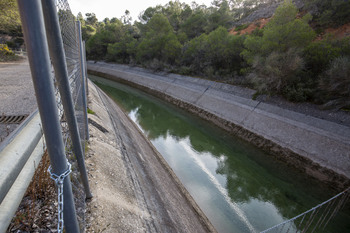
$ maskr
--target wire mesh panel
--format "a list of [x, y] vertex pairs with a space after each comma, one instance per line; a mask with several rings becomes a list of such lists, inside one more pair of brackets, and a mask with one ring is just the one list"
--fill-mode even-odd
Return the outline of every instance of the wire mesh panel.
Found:
[[350, 195], [350, 187], [344, 191], [326, 201], [295, 217], [279, 224], [261, 232], [262, 233], [282, 233], [295, 232], [299, 233], [314, 232], [326, 232], [326, 228], [328, 224], [337, 214], [348, 202]]
[[[68, 1], [63, 0], [56, 1], [57, 10], [65, 54], [69, 83], [73, 101], [75, 112], [77, 122], [83, 151], [85, 147], [86, 130], [87, 128], [86, 122], [84, 119], [84, 111], [86, 111], [83, 102], [84, 98], [82, 90], [83, 86], [83, 77], [81, 59], [82, 54], [80, 50], [81, 42], [78, 32], [77, 24], [75, 18], [70, 9]], [[61, 121], [62, 134], [65, 144], [66, 154], [68, 159], [72, 166], [72, 171], [71, 178], [74, 197], [79, 224], [82, 231], [85, 231], [85, 211], [86, 207], [84, 190], [78, 170], [78, 165], [74, 154], [73, 153], [73, 147], [68, 128], [60, 96], [57, 85], [56, 86], [56, 99]]]

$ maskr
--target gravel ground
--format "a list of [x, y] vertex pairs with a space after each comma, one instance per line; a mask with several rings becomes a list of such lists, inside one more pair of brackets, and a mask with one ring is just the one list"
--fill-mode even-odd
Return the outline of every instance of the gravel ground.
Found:
[[[37, 108], [33, 85], [31, 77], [29, 64], [26, 58], [20, 61], [12, 62], [0, 63], [0, 116], [23, 115], [28, 115], [34, 111]], [[0, 123], [0, 142], [12, 132], [20, 124], [4, 124]]]
[[23, 115], [32, 113], [37, 107], [36, 102], [35, 96], [34, 89], [31, 77], [29, 64], [26, 59], [18, 62], [6, 63], [0, 63], [0, 115]]
[[257, 100], [277, 106], [281, 108], [287, 109], [296, 112], [315, 117], [343, 125], [350, 127], [350, 113], [349, 111], [330, 109], [323, 109], [322, 105], [317, 105], [310, 103], [293, 103], [286, 100], [280, 97], [276, 97], [258, 96]]

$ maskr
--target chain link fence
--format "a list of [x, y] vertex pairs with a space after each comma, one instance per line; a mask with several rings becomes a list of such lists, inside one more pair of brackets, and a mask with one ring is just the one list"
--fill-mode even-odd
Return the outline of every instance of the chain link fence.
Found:
[[[56, 4], [59, 21], [65, 54], [69, 83], [73, 101], [81, 142], [82, 149], [85, 151], [85, 145], [87, 137], [87, 123], [85, 119], [86, 109], [84, 102], [84, 92], [82, 91], [84, 83], [84, 71], [81, 57], [82, 55], [80, 48], [82, 42], [79, 33], [80, 27], [70, 9], [68, 1], [64, 0], [57, 0]], [[61, 121], [62, 135], [64, 140], [67, 158], [72, 166], [71, 180], [77, 216], [81, 231], [84, 231], [86, 226], [85, 219], [85, 212], [86, 208], [84, 188], [78, 170], [78, 166], [75, 155], [73, 153], [72, 143], [69, 132], [65, 116], [63, 107], [57, 85], [55, 85], [56, 89], [56, 96], [57, 104]]]
[[342, 208], [344, 208], [348, 203], [350, 195], [350, 187], [344, 191], [340, 193], [326, 201], [316, 206], [301, 214], [281, 223], [274, 226], [261, 232], [262, 233], [287, 233], [291, 232], [302, 233], [311, 232], [309, 233], [323, 232], [327, 232], [327, 226]]
[[[56, 184], [57, 192], [57, 208], [56, 212], [58, 219], [57, 232], [85, 232], [86, 226], [85, 216], [86, 208], [86, 200], [92, 198], [85, 165], [84, 151], [88, 138], [87, 101], [85, 88], [87, 88], [84, 45], [81, 36], [80, 22], [76, 20], [70, 9], [67, 1], [63, 0], [50, 1], [42, 0], [33, 1], [17, 0], [28, 57], [40, 118], [36, 111], [29, 123], [33, 125], [25, 132], [20, 131], [12, 137], [22, 136], [18, 139], [24, 149], [18, 152], [5, 151], [3, 156], [10, 158], [18, 154], [19, 159], [14, 158], [15, 166], [7, 166], [10, 170], [8, 181], [4, 179], [1, 185], [1, 204], [11, 211], [8, 213], [0, 212], [0, 231], [9, 226], [11, 219], [7, 216], [13, 216], [30, 182], [34, 174], [35, 169], [30, 162], [40, 160], [45, 148], [50, 159], [50, 169], [43, 168], [45, 172], [41, 171], [40, 175], [47, 171]], [[12, 195], [18, 190], [20, 185], [21, 194], [17, 196]], [[32, 212], [32, 220], [36, 221], [36, 213]], [[52, 229], [51, 223], [44, 227]], [[45, 141], [44, 148], [42, 148], [41, 141]], [[20, 175], [21, 179], [17, 183], [17, 179]], [[43, 134], [45, 139], [40, 140]], [[30, 174], [23, 178], [24, 174]], [[51, 208], [54, 204], [50, 202]]]

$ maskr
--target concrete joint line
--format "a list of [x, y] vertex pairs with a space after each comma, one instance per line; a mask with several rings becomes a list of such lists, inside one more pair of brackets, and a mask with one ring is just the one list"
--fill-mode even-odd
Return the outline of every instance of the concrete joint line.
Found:
[[194, 101], [194, 105], [195, 103], [197, 105], [199, 100], [201, 99], [206, 92], [207, 91], [212, 87], [210, 86], [208, 86], [199, 97], [198, 97], [196, 101]]

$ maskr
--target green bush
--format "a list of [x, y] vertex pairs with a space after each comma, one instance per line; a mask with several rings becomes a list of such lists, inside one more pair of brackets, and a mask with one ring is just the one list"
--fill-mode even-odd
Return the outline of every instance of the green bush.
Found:
[[234, 73], [238, 73], [243, 62], [241, 55], [240, 55], [243, 50], [244, 37], [230, 34], [228, 32], [225, 28], [220, 27], [207, 35], [204, 34], [191, 40], [184, 45], [182, 52], [182, 64], [191, 67], [192, 73], [203, 74], [212, 77], [220, 75], [228, 76]]
[[140, 43], [137, 48], [137, 59], [140, 63], [144, 63], [145, 60], [151, 60], [155, 59], [157, 60], [166, 62], [170, 64], [175, 64], [177, 59], [180, 55], [182, 46], [179, 41], [177, 37], [173, 31], [173, 29], [168, 20], [164, 15], [160, 14], [156, 14], [150, 19], [146, 25], [145, 35]]
[[323, 27], [336, 27], [344, 24], [349, 22], [350, 16], [350, 2], [347, 0], [309, 0], [305, 2], [305, 6], [306, 10], [315, 11], [315, 7], [318, 10], [314, 13], [315, 17], [315, 22], [319, 25]]
[[6, 45], [10, 48], [12, 48], [12, 49], [16, 47], [16, 43], [13, 41], [6, 41]]
[[0, 62], [8, 61], [12, 61], [20, 59], [19, 58], [19, 57], [15, 55], [15, 54], [12, 50], [8, 48], [7, 44], [0, 44]]
[[249, 24], [243, 24], [238, 26], [237, 26], [234, 31], [240, 31], [245, 29], [249, 27]]
[[253, 72], [248, 75], [248, 77], [255, 88], [259, 93], [276, 94], [284, 94], [287, 88], [291, 88], [295, 83], [299, 75], [304, 67], [304, 62], [300, 54], [300, 50], [296, 49], [290, 49], [286, 52], [272, 52], [269, 56], [265, 57], [261, 56], [256, 56], [253, 63]]
[[327, 69], [329, 65], [335, 58], [340, 56], [341, 51], [341, 47], [335, 47], [331, 40], [325, 39], [327, 40], [321, 40], [313, 42], [307, 47], [305, 48], [303, 56], [305, 59], [307, 69], [311, 71], [311, 76], [312, 74], [315, 78], [316, 77]]
[[183, 75], [191, 75], [192, 73], [191, 68], [187, 66], [182, 66], [177, 69], [177, 73]]
[[294, 85], [292, 85], [286, 86], [286, 87], [283, 92], [283, 96], [288, 100], [295, 102], [303, 102], [308, 101], [312, 99], [314, 94], [314, 88], [311, 88], [306, 85], [302, 82], [295, 82]]
[[333, 60], [330, 65], [329, 69], [324, 73], [320, 82], [320, 89], [326, 92], [326, 96], [325, 102], [325, 107], [332, 107], [340, 109], [341, 108], [350, 108], [350, 57], [338, 57]]
[[319, 79], [319, 76], [329, 69], [332, 62], [335, 59], [342, 56], [350, 56], [350, 38], [335, 39], [329, 34], [325, 39], [312, 42], [311, 44], [304, 49], [303, 56], [305, 60], [306, 65], [305, 66], [308, 71], [310, 76], [312, 76], [315, 80]]

